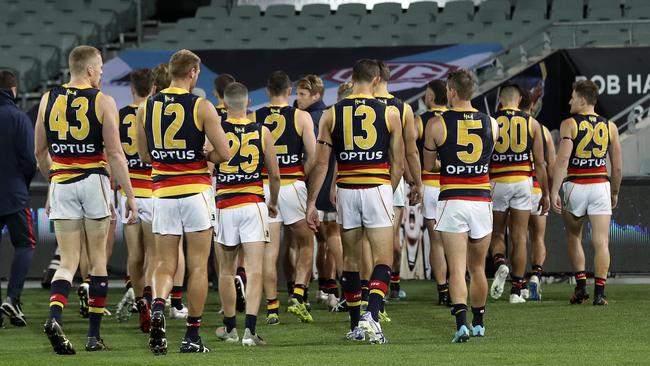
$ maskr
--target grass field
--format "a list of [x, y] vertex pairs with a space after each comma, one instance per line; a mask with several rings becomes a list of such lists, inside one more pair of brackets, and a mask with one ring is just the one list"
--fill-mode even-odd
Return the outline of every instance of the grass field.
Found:
[[[28, 328], [16, 328], [5, 323], [6, 329], [0, 329], [0, 365], [127, 365], [149, 363], [157, 365], [241, 365], [250, 364], [281, 365], [424, 365], [439, 364], [478, 365], [587, 365], [633, 365], [650, 364], [650, 344], [646, 335], [650, 308], [650, 287], [642, 285], [611, 285], [606, 289], [611, 303], [608, 307], [593, 307], [591, 303], [579, 306], [568, 306], [568, 298], [573, 288], [567, 284], [545, 285], [543, 302], [509, 305], [504, 296], [500, 301], [489, 300], [486, 314], [486, 337], [472, 340], [465, 344], [450, 344], [455, 322], [448, 309], [433, 305], [435, 284], [423, 281], [403, 281], [403, 288], [408, 294], [408, 300], [389, 303], [386, 308], [393, 321], [383, 327], [390, 344], [376, 345], [346, 342], [342, 340], [348, 326], [348, 315], [327, 312], [322, 305], [314, 305], [313, 315], [315, 320], [314, 324], [302, 324], [281, 309], [281, 325], [268, 327], [261, 316], [257, 331], [268, 343], [267, 347], [245, 348], [240, 345], [219, 343], [214, 336], [214, 328], [222, 323], [218, 314], [218, 294], [211, 292], [203, 321], [202, 334], [204, 342], [213, 351], [208, 354], [184, 355], [177, 352], [184, 329], [184, 321], [168, 320], [168, 338], [171, 352], [166, 356], [154, 357], [147, 349], [147, 336], [139, 332], [135, 315], [128, 323], [118, 324], [113, 317], [105, 318], [102, 335], [111, 350], [99, 353], [88, 353], [83, 350], [87, 322], [79, 316], [74, 295], [70, 300], [71, 305], [64, 311], [65, 329], [78, 353], [74, 356], [58, 356], [53, 353], [42, 331], [42, 325], [47, 315], [47, 290], [28, 289], [23, 296], [24, 308], [29, 324]], [[121, 290], [113, 289], [108, 299], [113, 305], [121, 296]], [[243, 333], [243, 316], [238, 315], [239, 335]]]

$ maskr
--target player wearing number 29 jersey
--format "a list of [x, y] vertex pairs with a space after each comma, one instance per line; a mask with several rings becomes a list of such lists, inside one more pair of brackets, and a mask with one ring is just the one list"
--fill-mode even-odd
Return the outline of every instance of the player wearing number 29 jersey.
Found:
[[[572, 117], [563, 121], [560, 128], [561, 140], [554, 170], [551, 198], [554, 210], [558, 212], [563, 211], [570, 257], [575, 272], [576, 286], [574, 293], [570, 300], [570, 304], [580, 304], [589, 298], [586, 288], [585, 255], [582, 247], [581, 234], [585, 215], [590, 222], [592, 235], [591, 242], [594, 254], [594, 272], [595, 278], [594, 305], [607, 305], [608, 301], [604, 291], [610, 260], [608, 245], [609, 232], [612, 210], [617, 204], [622, 172], [622, 159], [617, 126], [594, 112], [598, 96], [598, 86], [589, 79], [575, 82], [570, 102]], [[606, 165], [608, 156], [611, 163], [611, 175], [609, 179]], [[559, 196], [560, 184], [563, 191], [563, 202]]]

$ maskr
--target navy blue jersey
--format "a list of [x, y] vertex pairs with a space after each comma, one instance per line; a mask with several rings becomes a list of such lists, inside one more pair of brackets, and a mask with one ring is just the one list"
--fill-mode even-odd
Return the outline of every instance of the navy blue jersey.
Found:
[[573, 136], [573, 146], [568, 167], [567, 181], [582, 184], [599, 183], [609, 181], [607, 168], [606, 164], [607, 160], [607, 153], [610, 141], [610, 130], [609, 121], [600, 115], [576, 114], [572, 116], [575, 125], [575, 132]]
[[52, 163], [50, 171], [50, 181], [60, 183], [72, 183], [85, 178], [91, 174], [107, 174], [105, 167], [106, 161], [103, 151], [102, 125], [98, 116], [97, 105], [101, 92], [97, 89], [87, 86], [78, 86], [72, 87], [67, 85], [53, 88], [48, 94], [44, 116], [44, 124]]
[[448, 200], [455, 199], [460, 200], [491, 201], [491, 190], [488, 172], [491, 156], [494, 146], [494, 132], [493, 121], [489, 116], [474, 109], [468, 110], [451, 110], [444, 112], [442, 116], [445, 133], [445, 141], [437, 148], [441, 163], [439, 200]]
[[142, 162], [139, 157], [137, 145], [137, 124], [136, 119], [137, 105], [128, 105], [119, 110], [119, 116], [120, 120], [119, 129], [120, 138], [122, 146], [127, 162], [131, 184], [136, 197], [144, 198], [148, 198], [152, 197], [152, 190], [153, 186], [151, 176], [151, 164]]
[[494, 116], [499, 128], [494, 150], [492, 154], [489, 174], [492, 181], [503, 183], [513, 183], [528, 180], [531, 174], [532, 168], [533, 130], [533, 121], [530, 115], [517, 109], [506, 109], [504, 108], [496, 112]]

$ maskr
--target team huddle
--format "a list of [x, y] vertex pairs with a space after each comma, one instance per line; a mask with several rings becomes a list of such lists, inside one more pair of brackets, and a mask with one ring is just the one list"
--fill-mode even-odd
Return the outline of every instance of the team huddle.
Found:
[[[186, 319], [187, 329], [179, 348], [182, 353], [210, 352], [198, 334], [208, 294], [208, 267], [217, 268], [224, 325], [216, 329], [217, 340], [251, 346], [267, 344], [257, 331], [257, 315], [263, 298], [266, 302], [266, 324], [280, 325], [277, 261], [282, 259], [289, 296], [287, 311], [303, 322], [313, 322], [308, 294], [315, 259], [319, 275], [319, 298], [333, 311], [348, 311], [351, 325], [344, 339], [381, 344], [388, 342], [381, 325], [390, 321], [385, 300], [405, 297], [400, 287], [400, 222], [404, 205], [417, 205], [422, 210], [431, 245], [430, 258], [440, 305], [450, 307], [457, 324], [452, 343], [485, 336], [484, 318], [488, 291], [484, 260], [490, 254], [498, 271], [488, 293], [497, 300], [502, 294], [509, 274], [512, 282], [509, 303], [541, 300], [541, 278], [546, 254], [543, 237], [550, 206], [565, 218], [569, 254], [578, 284], [569, 302], [580, 305], [589, 298], [581, 236], [584, 219], [590, 219], [595, 257], [594, 305], [607, 305], [604, 289], [609, 265], [608, 230], [621, 182], [622, 161], [616, 125], [594, 112], [599, 89], [590, 81], [576, 81], [570, 103], [572, 116], [561, 123], [561, 140], [557, 155], [549, 131], [530, 115], [532, 101], [527, 91], [512, 83], [500, 88], [500, 108], [492, 117], [471, 107], [474, 82], [471, 72], [461, 69], [450, 72], [446, 81], [434, 80], [427, 85], [425, 95], [426, 112], [416, 116], [411, 106], [388, 93], [390, 70], [384, 61], [363, 58], [353, 65], [351, 82], [340, 85], [337, 103], [329, 107], [322, 103], [323, 82], [313, 74], [296, 82], [296, 107], [289, 105], [293, 85], [285, 71], [272, 72], [267, 79], [268, 105], [250, 112], [248, 89], [226, 73], [215, 79], [216, 106], [193, 93], [200, 71], [200, 58], [186, 49], [173, 54], [168, 64], [131, 72], [133, 103], [118, 110], [114, 99], [99, 90], [102, 71], [101, 52], [90, 46], [78, 46], [69, 55], [70, 82], [43, 94], [36, 123], [36, 156], [41, 173], [50, 179], [47, 210], [53, 223], [62, 261], [51, 282], [50, 311], [44, 330], [56, 354], [76, 354], [63, 330], [63, 313], [78, 265], [86, 261], [88, 280], [82, 291], [89, 323], [86, 351], [107, 349], [99, 331], [107, 302], [108, 283], [106, 242], [117, 211], [124, 225], [130, 280], [125, 298], [134, 297], [123, 310], [139, 314], [140, 329], [149, 335], [148, 345], [153, 355], [167, 354], [166, 317]], [[532, 272], [526, 280], [527, 246], [529, 235], [532, 243]], [[242, 338], [237, 330], [236, 311], [246, 313]], [[182, 303], [183, 278], [186, 271], [186, 308]], [[113, 190], [119, 190], [118, 208], [113, 208]], [[512, 243], [506, 251], [506, 230]], [[467, 324], [467, 313], [471, 308], [473, 319]], [[281, 241], [287, 249], [280, 259]], [[611, 163], [611, 178], [607, 166], [607, 156]], [[318, 244], [314, 256], [314, 235]]]

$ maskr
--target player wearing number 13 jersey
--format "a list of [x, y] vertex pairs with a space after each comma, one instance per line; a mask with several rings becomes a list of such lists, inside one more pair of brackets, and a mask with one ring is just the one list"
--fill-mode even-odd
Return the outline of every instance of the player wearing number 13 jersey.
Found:
[[[345, 338], [351, 340], [363, 340], [367, 334], [371, 343], [384, 344], [386, 340], [379, 324], [379, 312], [388, 289], [393, 259], [393, 212], [392, 208], [393, 192], [402, 176], [404, 167], [402, 131], [400, 117], [395, 108], [389, 108], [383, 103], [374, 98], [372, 94], [380, 80], [380, 66], [375, 60], [362, 59], [356, 62], [352, 70], [353, 92], [325, 112], [321, 118], [315, 165], [310, 181], [307, 217], [310, 227], [315, 230], [318, 226], [319, 221], [315, 203], [326, 173], [330, 154], [334, 154], [338, 163], [337, 182], [337, 221], [342, 227], [344, 266], [341, 280], [351, 322], [350, 331]], [[361, 285], [359, 267], [361, 252], [360, 241], [365, 230], [375, 262], [370, 279], [367, 312], [360, 319]]]
[[465, 342], [469, 340], [469, 330], [466, 324], [467, 302], [467, 285], [465, 281], [465, 273], [468, 268], [471, 278], [471, 304], [474, 317], [472, 321], [472, 331], [475, 336], [483, 336], [485, 332], [483, 321], [487, 292], [487, 283], [485, 275], [485, 257], [488, 251], [492, 228], [491, 198], [488, 169], [498, 127], [495, 120], [473, 108], [471, 102], [474, 81], [470, 72], [462, 69], [450, 73], [447, 82], [447, 97], [452, 108], [426, 125], [424, 151], [424, 163], [423, 170], [432, 171], [435, 165], [435, 159], [439, 155], [441, 165], [440, 178], [440, 190], [435, 229], [442, 233], [442, 239], [449, 268], [452, 312], [456, 319], [456, 332], [451, 342]]
[[[607, 300], [604, 291], [610, 260], [608, 245], [609, 231], [612, 209], [616, 207], [621, 180], [622, 160], [618, 131], [614, 123], [595, 113], [599, 87], [591, 81], [585, 80], [574, 83], [570, 104], [572, 117], [563, 121], [561, 125], [561, 141], [555, 165], [551, 195], [554, 210], [558, 212], [562, 211], [568, 240], [569, 254], [574, 269], [577, 286], [569, 303], [576, 304], [582, 303], [589, 298], [586, 287], [585, 259], [581, 241], [582, 237], [582, 227], [586, 216], [591, 224], [592, 244], [594, 251], [594, 268], [595, 282], [594, 305], [607, 305]], [[611, 163], [611, 177], [609, 177], [606, 164], [608, 155]], [[559, 196], [560, 184], [563, 191], [563, 202]]]
[[137, 208], [119, 138], [117, 109], [112, 98], [101, 93], [99, 88], [103, 65], [100, 51], [91, 46], [78, 46], [72, 50], [69, 56], [70, 82], [48, 92], [42, 97], [35, 127], [35, 152], [41, 174], [50, 178], [49, 196], [50, 208], [49, 217], [53, 222], [62, 262], [51, 280], [50, 313], [44, 329], [55, 352], [59, 354], [75, 354], [74, 349], [62, 330], [62, 311], [67, 301], [73, 277], [78, 265], [82, 234], [85, 235], [90, 269], [89, 304], [89, 325], [86, 351], [97, 351], [106, 348], [99, 332], [107, 296], [106, 247], [111, 210], [110, 187], [105, 167], [107, 156], [114, 177], [123, 188], [127, 198], [129, 222], [134, 222]]
[[527, 258], [528, 223], [532, 206], [532, 182], [531, 178], [533, 156], [536, 163], [534, 168], [543, 196], [534, 206], [541, 206], [544, 214], [548, 209], [548, 192], [546, 172], [546, 164], [544, 159], [543, 136], [541, 125], [527, 113], [518, 109], [522, 96], [520, 89], [515, 83], [501, 87], [499, 98], [501, 108], [494, 115], [498, 125], [498, 137], [495, 143], [495, 149], [492, 153], [489, 172], [492, 190], [493, 210], [493, 230], [491, 250], [497, 271], [490, 290], [491, 297], [498, 299], [502, 294], [505, 281], [509, 272], [505, 259], [506, 248], [505, 237], [508, 213], [510, 214], [511, 224], [512, 254], [511, 259], [512, 271], [511, 275], [512, 283], [509, 302], [513, 304], [526, 302], [522, 294]]
[[169, 64], [169, 72], [172, 80], [170, 86], [147, 99], [139, 115], [138, 149], [140, 157], [144, 162], [151, 161], [153, 185], [153, 221], [152, 228], [155, 238], [156, 262], [153, 277], [153, 298], [149, 347], [154, 354], [164, 354], [167, 350], [164, 313], [165, 301], [171, 290], [178, 261], [178, 245], [181, 235], [186, 236], [188, 249], [185, 261], [190, 274], [188, 281], [197, 285], [188, 288], [188, 305], [187, 330], [180, 348], [181, 352], [207, 352], [198, 334], [207, 292], [207, 270], [206, 261], [209, 255], [216, 211], [210, 176], [205, 155], [203, 151], [206, 136], [214, 149], [208, 153], [207, 159], [217, 164], [229, 159], [230, 154], [227, 141], [214, 106], [209, 102], [190, 93], [195, 86], [200, 72], [200, 58], [190, 51], [180, 50], [172, 55]]

